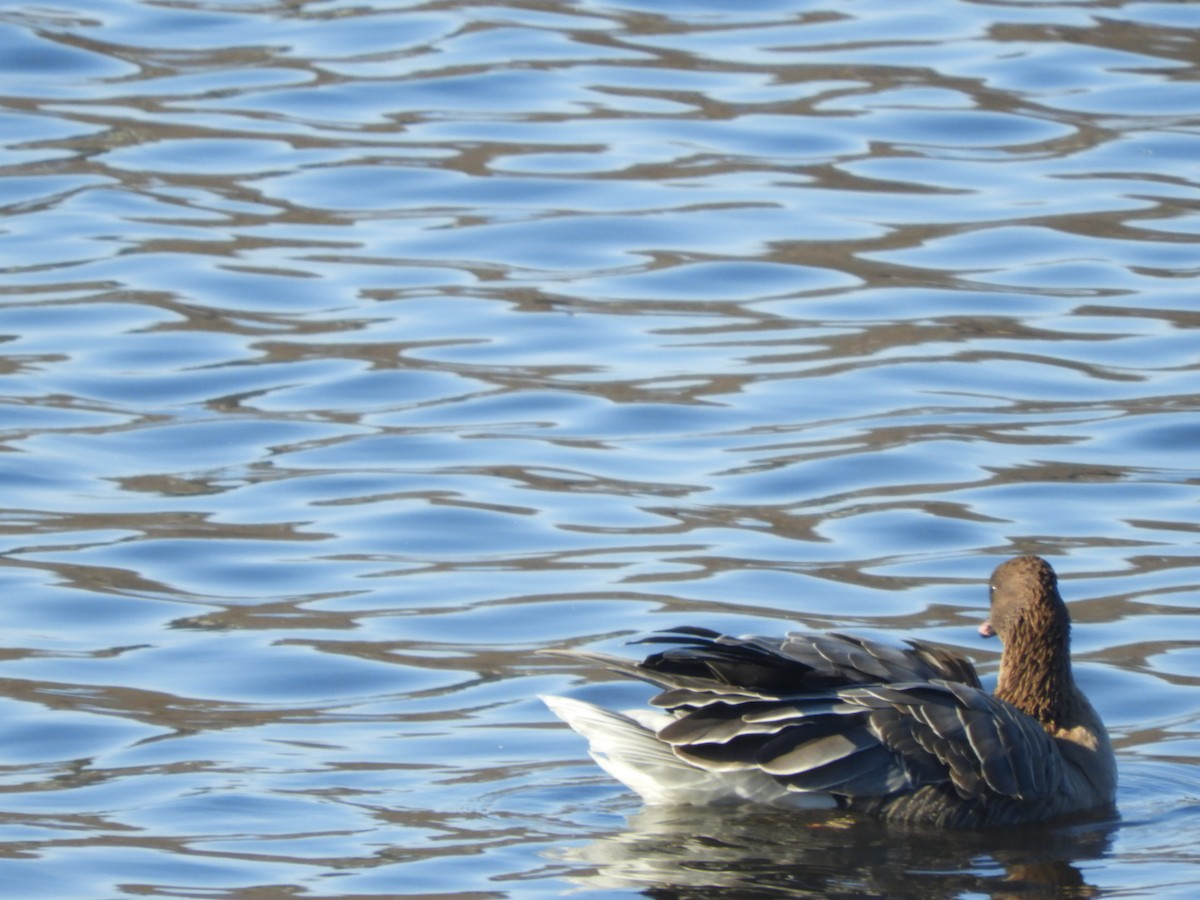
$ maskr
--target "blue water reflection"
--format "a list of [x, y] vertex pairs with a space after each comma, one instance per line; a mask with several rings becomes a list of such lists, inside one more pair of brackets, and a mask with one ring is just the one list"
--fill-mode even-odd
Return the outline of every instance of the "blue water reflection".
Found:
[[[0, 283], [2, 632], [0, 878], [12, 896], [383, 896], [740, 895], [989, 896], [1103, 893], [1189, 898], [1195, 892], [1199, 658], [1196, 639], [1197, 192], [1193, 70], [1199, 21], [1190, 4], [941, 2], [921, 9], [872, 0], [844, 4], [591, 2], [567, 6], [97, 1], [80, 10], [16, 5], [0, 14], [0, 214], [6, 278]], [[1120, 822], [1029, 835], [917, 838], [842, 819], [812, 821], [747, 811], [641, 811], [535, 699], [544, 691], [637, 705], [647, 690], [534, 652], [581, 645], [623, 654], [644, 631], [691, 622], [743, 634], [804, 627], [933, 640], [964, 650], [992, 677], [998, 649], [976, 635], [995, 561], [1021, 551], [1051, 556], [1073, 609], [1078, 676], [1112, 728], [1121, 766]]]

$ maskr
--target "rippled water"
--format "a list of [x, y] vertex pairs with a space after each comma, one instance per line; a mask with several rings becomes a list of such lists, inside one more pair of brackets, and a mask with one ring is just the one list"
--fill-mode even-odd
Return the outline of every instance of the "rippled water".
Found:
[[[740, 897], [1192, 896], [1200, 876], [1200, 636], [1197, 632], [1200, 328], [1200, 6], [1190, 3], [1038, 2], [477, 3], [92, 1], [0, 6], [0, 319], [4, 486], [0, 661], [0, 882], [9, 897], [537, 897], [580, 891], [682, 898], [736, 888]], [[644, 631], [688, 622], [737, 632], [836, 627], [894, 640], [913, 635], [963, 648], [993, 673], [996, 649], [975, 636], [992, 565], [1015, 552], [1041, 552], [1059, 568], [1075, 619], [1080, 678], [1113, 730], [1121, 768], [1120, 822], [1039, 834], [938, 837], [889, 832], [870, 823], [758, 812], [641, 811], [533, 697], [542, 691], [636, 702], [643, 692], [532, 651], [573, 645], [615, 650]]]

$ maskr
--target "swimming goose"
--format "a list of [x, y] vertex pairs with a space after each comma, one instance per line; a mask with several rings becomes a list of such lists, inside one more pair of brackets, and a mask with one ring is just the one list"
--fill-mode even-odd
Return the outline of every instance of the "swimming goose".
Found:
[[658, 633], [641, 642], [668, 646], [638, 662], [596, 653], [550, 650], [646, 681], [663, 689], [650, 703], [659, 709], [619, 713], [566, 697], [543, 697], [553, 712], [588, 740], [591, 757], [650, 804], [705, 804], [747, 801], [856, 810], [890, 820], [950, 829], [1033, 823], [1111, 807], [1117, 782], [1112, 746], [1100, 718], [1074, 682], [1069, 652], [1069, 617], [1050, 564], [1029, 555], [1004, 562], [991, 575], [991, 613], [979, 633], [1001, 638], [1002, 654], [995, 693], [984, 692], [972, 663], [950, 651], [914, 640], [904, 650], [844, 634], [790, 634], [784, 638], [724, 636], [704, 628], [682, 627]]

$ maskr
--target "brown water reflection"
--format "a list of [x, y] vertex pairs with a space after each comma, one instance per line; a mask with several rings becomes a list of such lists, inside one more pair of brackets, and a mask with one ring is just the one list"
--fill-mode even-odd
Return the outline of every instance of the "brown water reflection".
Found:
[[589, 870], [573, 870], [571, 877], [583, 890], [632, 889], [652, 898], [698, 898], [729, 891], [748, 898], [819, 897], [951, 898], [967, 895], [994, 898], [1036, 897], [1092, 897], [1103, 893], [1087, 883], [1084, 869], [1110, 849], [1112, 826], [1099, 823], [1017, 836], [915, 832], [852, 818], [809, 818], [797, 813], [741, 814], [722, 811], [649, 809], [632, 816], [625, 830], [563, 853], [572, 866], [587, 865]]

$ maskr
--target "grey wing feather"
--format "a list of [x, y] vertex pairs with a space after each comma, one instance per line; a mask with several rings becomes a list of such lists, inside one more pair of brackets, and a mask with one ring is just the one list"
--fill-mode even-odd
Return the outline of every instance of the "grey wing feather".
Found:
[[1019, 800], [1033, 800], [1053, 794], [1059, 787], [1061, 759], [1055, 742], [1036, 721], [1004, 702], [980, 690], [959, 683], [935, 682], [905, 685], [892, 685], [854, 690], [852, 700], [870, 709], [871, 728], [883, 744], [894, 749], [901, 757], [925, 773], [917, 782], [935, 780], [938, 769], [949, 779], [959, 796], [976, 799], [989, 793]]
[[652, 654], [640, 663], [623, 665], [622, 672], [633, 664], [639, 677], [667, 688], [699, 686], [691, 679], [700, 679], [710, 686], [721, 685], [778, 697], [815, 688], [825, 689], [860, 684], [946, 680], [979, 687], [979, 680], [970, 661], [945, 649], [910, 640], [907, 649], [899, 649], [850, 635], [794, 633], [781, 638], [751, 636], [736, 638], [697, 628], [680, 628], [654, 634], [638, 643], [667, 644], [668, 648]]
[[825, 791], [849, 797], [876, 797], [925, 785], [949, 784], [964, 800], [995, 796], [1027, 801], [1051, 795], [1061, 786], [1062, 764], [1057, 746], [1036, 721], [982, 690], [972, 664], [948, 650], [914, 641], [902, 650], [852, 636], [792, 634], [784, 638], [731, 638], [700, 628], [678, 628], [640, 641], [668, 645], [639, 662], [588, 652], [561, 652], [658, 685], [662, 690], [652, 702], [675, 716], [657, 735], [679, 756], [713, 772], [757, 768], [795, 791]]

